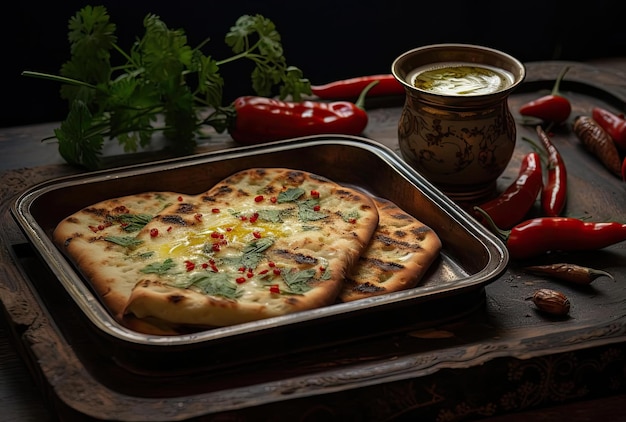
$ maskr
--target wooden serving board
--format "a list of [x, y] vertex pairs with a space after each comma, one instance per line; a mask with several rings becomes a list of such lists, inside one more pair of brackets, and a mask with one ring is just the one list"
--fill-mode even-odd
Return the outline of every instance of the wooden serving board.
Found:
[[[38, 182], [77, 171], [60, 165], [10, 171], [2, 174], [0, 218], [2, 222], [0, 261], [0, 299], [20, 352], [55, 413], [63, 420], [175, 421], [189, 419], [206, 421], [389, 420], [406, 418], [455, 421], [502, 414], [626, 391], [626, 268], [626, 242], [593, 253], [555, 254], [534, 260], [532, 264], [566, 261], [610, 271], [616, 279], [600, 278], [589, 286], [574, 286], [523, 273], [520, 263], [512, 262], [505, 274], [480, 292], [479, 308], [431, 328], [401, 331], [338, 345], [330, 344], [312, 353], [303, 352], [206, 373], [171, 376], [135, 373], [102, 355], [85, 331], [89, 329], [67, 294], [61, 290], [20, 232], [8, 210], [17, 193]], [[626, 184], [607, 172], [598, 161], [587, 153], [567, 127], [554, 132], [553, 139], [568, 163], [570, 190], [566, 214], [597, 220], [626, 220]], [[625, 105], [624, 79], [616, 75], [574, 63], [562, 88], [574, 105], [573, 115], [590, 113], [591, 107], [596, 104], [624, 111]], [[511, 110], [549, 89], [564, 63], [529, 63], [527, 81], [510, 99]], [[401, 106], [393, 103], [391, 107], [372, 109], [366, 135], [397, 150], [396, 128]], [[529, 300], [534, 290], [543, 287], [559, 289], [569, 297], [573, 307], [568, 318], [553, 318], [537, 312]], [[518, 127], [518, 147], [509, 168], [500, 179], [501, 189], [514, 179], [522, 156], [532, 148], [521, 137], [535, 138], [534, 127]], [[462, 306], [451, 301], [443, 306]], [[387, 324], [402, 324], [391, 320]]]

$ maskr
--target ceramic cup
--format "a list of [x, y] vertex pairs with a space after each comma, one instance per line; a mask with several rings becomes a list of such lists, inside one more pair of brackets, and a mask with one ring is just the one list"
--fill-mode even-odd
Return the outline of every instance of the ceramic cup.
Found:
[[466, 44], [436, 44], [413, 49], [399, 56], [392, 64], [392, 74], [406, 89], [406, 98], [398, 126], [398, 139], [402, 157], [412, 166], [454, 201], [477, 203], [494, 195], [497, 181], [512, 157], [516, 142], [516, 125], [507, 103], [510, 93], [525, 79], [525, 68], [521, 62], [504, 52], [481, 46]]

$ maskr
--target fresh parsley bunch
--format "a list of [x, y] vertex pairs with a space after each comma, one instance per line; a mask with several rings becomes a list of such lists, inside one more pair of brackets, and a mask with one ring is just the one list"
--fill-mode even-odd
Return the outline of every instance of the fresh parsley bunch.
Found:
[[[117, 45], [116, 28], [104, 6], [85, 6], [69, 20], [70, 60], [63, 64], [59, 76], [27, 71], [23, 75], [55, 80], [62, 83], [61, 96], [70, 103], [68, 116], [54, 132], [59, 144], [59, 153], [69, 164], [92, 169], [98, 168], [105, 139], [117, 139], [126, 152], [135, 152], [140, 147], [148, 146], [154, 132], [161, 131], [178, 153], [185, 154], [193, 151], [202, 126], [210, 125], [219, 133], [227, 129], [234, 117], [234, 110], [221, 104], [224, 81], [220, 73], [221, 65], [241, 59], [251, 60], [255, 65], [251, 75], [252, 87], [259, 96], [270, 96], [277, 88], [281, 99], [290, 96], [298, 102], [303, 94], [311, 94], [310, 84], [300, 69], [286, 64], [280, 36], [272, 22], [261, 15], [240, 17], [225, 37], [225, 41], [235, 55], [220, 61], [200, 51], [208, 43], [208, 39], [195, 48], [188, 46], [185, 31], [169, 29], [157, 15], [149, 14], [143, 20], [145, 32], [142, 38], [137, 39], [127, 53]], [[207, 108], [215, 110], [208, 119], [205, 115]], [[115, 65], [112, 60], [113, 53], [120, 60]]]

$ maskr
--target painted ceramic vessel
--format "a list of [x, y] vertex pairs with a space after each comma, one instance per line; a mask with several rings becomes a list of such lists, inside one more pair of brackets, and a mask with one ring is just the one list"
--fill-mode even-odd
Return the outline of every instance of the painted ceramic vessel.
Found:
[[392, 72], [395, 78], [405, 86], [406, 98], [398, 126], [398, 137], [401, 154], [405, 160], [442, 191], [457, 202], [479, 202], [494, 194], [497, 180], [509, 163], [514, 151], [516, 142], [516, 125], [507, 103], [508, 96], [525, 79], [525, 69], [522, 63], [508, 54], [486, 47], [464, 44], [437, 44], [411, 50], [398, 57], [392, 64]]

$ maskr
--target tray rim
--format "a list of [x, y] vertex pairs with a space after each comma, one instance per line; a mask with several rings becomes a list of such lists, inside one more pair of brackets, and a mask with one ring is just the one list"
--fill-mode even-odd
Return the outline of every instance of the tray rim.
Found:
[[[87, 184], [104, 179], [120, 179], [144, 172], [164, 170], [173, 170], [177, 168], [246, 156], [320, 145], [340, 144], [364, 149], [388, 163], [396, 171], [418, 188], [434, 203], [442, 209], [447, 209], [462, 228], [479, 241], [488, 255], [487, 265], [474, 274], [457, 281], [422, 287], [423, 295], [434, 298], [471, 288], [480, 288], [494, 280], [507, 269], [509, 261], [508, 251], [502, 240], [489, 231], [404, 161], [388, 147], [375, 140], [358, 136], [330, 134], [309, 136], [250, 146], [244, 146], [139, 164], [59, 177], [33, 185], [19, 194], [11, 204], [10, 213], [35, 250], [92, 324], [108, 336], [137, 345], [164, 346], [181, 346], [280, 327], [289, 324], [308, 322], [316, 319], [399, 302], [406, 300], [403, 296], [412, 296], [409, 291], [397, 292], [346, 303], [240, 324], [191, 333], [171, 336], [153, 335], [136, 332], [119, 324], [91, 291], [82, 278], [52, 242], [29, 211], [31, 205], [40, 196], [50, 191], [77, 184]], [[45, 259], [46, 255], [58, 258], [52, 262]], [[460, 288], [456, 285], [460, 281], [464, 283]], [[82, 295], [86, 300], [78, 300]], [[95, 318], [99, 314], [105, 318]]]

